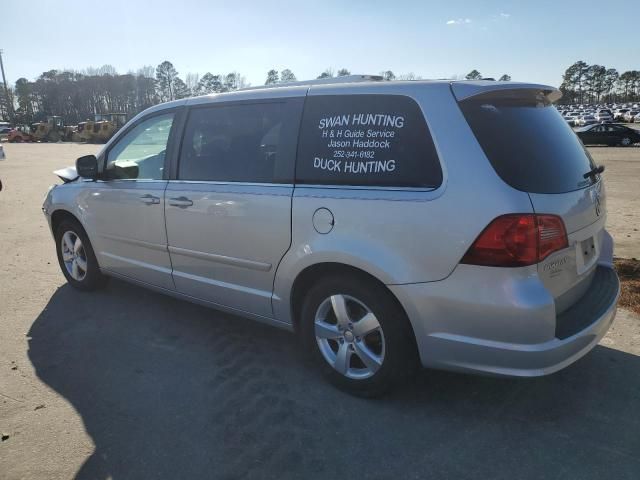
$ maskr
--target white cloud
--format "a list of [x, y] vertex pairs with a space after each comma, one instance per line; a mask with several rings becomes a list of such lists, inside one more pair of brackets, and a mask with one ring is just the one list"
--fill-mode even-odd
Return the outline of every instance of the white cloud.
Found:
[[460, 18], [456, 19], [452, 19], [447, 21], [446, 24], [449, 25], [456, 25], [469, 24], [472, 22], [471, 19], [467, 18]]
[[502, 18], [506, 19], [510, 18], [511, 14], [502, 12], [498, 15]]

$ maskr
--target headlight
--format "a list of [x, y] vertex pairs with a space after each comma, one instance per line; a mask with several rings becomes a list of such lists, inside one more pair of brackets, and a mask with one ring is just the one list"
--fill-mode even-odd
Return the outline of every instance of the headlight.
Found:
[[50, 194], [53, 189], [56, 188], [57, 185], [54, 184], [49, 187], [45, 196], [43, 200], [43, 203], [42, 210], [45, 215], [49, 215], [48, 208], [48, 207], [50, 203]]

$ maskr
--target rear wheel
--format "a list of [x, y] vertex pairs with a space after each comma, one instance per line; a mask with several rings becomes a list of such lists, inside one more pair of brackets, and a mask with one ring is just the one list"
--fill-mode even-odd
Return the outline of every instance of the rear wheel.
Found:
[[418, 364], [414, 338], [406, 315], [384, 287], [370, 280], [356, 276], [337, 276], [323, 278], [310, 289], [303, 303], [301, 319], [301, 333], [307, 351], [311, 353], [316, 364], [331, 383], [348, 392], [359, 396], [372, 397], [381, 395], [413, 374]]
[[78, 222], [70, 220], [63, 220], [56, 229], [55, 235], [57, 255], [61, 270], [70, 285], [78, 290], [90, 291], [104, 286], [107, 279], [100, 271], [92, 246], [83, 228]]
[[626, 147], [631, 145], [631, 139], [628, 137], [623, 137], [620, 142], [620, 145]]

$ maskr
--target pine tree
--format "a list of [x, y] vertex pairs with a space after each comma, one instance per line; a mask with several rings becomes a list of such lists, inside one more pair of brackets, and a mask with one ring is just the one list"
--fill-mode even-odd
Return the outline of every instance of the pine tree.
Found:
[[482, 74], [481, 76], [480, 72], [475, 69], [473, 70], [467, 74], [465, 78], [468, 80], [481, 80], [482, 78]]
[[328, 68], [320, 74], [317, 78], [319, 79], [330, 78], [334, 77], [334, 73], [332, 68]]
[[178, 77], [178, 73], [170, 61], [164, 61], [156, 68], [156, 88], [161, 101], [169, 101], [177, 98], [175, 92], [175, 82]]
[[280, 82], [283, 83], [291, 82], [295, 82], [297, 79], [294, 73], [289, 69], [283, 69], [280, 75]]
[[180, 99], [189, 97], [192, 95], [190, 90], [185, 83], [181, 78], [177, 77], [174, 82], [174, 99]]
[[383, 79], [387, 81], [391, 81], [395, 80], [396, 76], [395, 75], [391, 70], [387, 70], [387, 71], [382, 72]]
[[265, 85], [267, 85], [279, 83], [280, 80], [278, 71], [274, 69], [270, 70], [269, 70], [267, 74], [267, 78], [265, 82]]
[[220, 75], [213, 75], [208, 72], [199, 80], [197, 87], [199, 94], [207, 94], [218, 93], [222, 91], [223, 87]]

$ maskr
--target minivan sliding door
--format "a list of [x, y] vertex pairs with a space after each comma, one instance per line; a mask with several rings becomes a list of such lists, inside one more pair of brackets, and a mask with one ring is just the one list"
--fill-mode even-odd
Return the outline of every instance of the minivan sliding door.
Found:
[[271, 299], [275, 269], [291, 244], [291, 204], [296, 145], [303, 98], [289, 98], [255, 103], [210, 104], [192, 108], [187, 118], [177, 170], [177, 179], [170, 181], [166, 193], [166, 225], [175, 286], [178, 291], [193, 297], [261, 316], [272, 317]]

